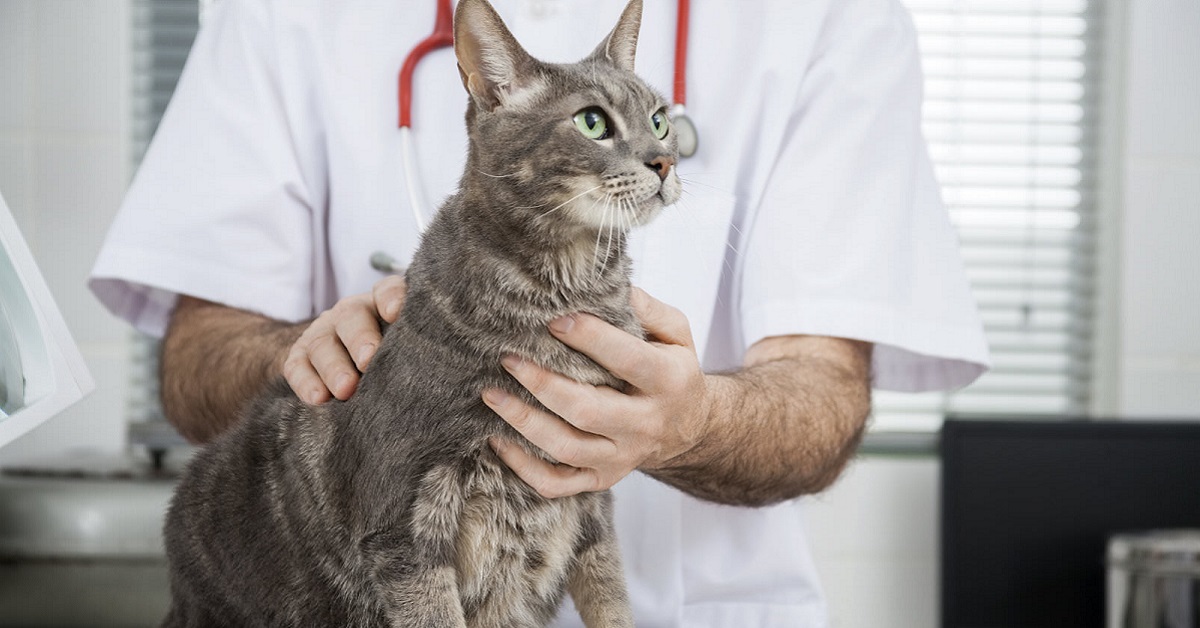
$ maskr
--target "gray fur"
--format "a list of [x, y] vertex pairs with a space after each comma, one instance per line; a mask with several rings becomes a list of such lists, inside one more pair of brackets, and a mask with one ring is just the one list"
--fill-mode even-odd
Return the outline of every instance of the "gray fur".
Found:
[[[622, 382], [548, 335], [547, 322], [567, 313], [590, 312], [633, 334], [643, 333], [629, 306], [629, 262], [624, 249], [627, 228], [646, 222], [680, 195], [674, 171], [655, 171], [651, 161], [677, 158], [673, 132], [658, 141], [648, 119], [665, 101], [631, 73], [641, 2], [632, 0], [610, 38], [579, 64], [553, 65], [535, 61], [519, 48], [485, 0], [461, 0], [456, 13], [457, 52], [468, 93], [469, 158], [458, 193], [448, 199], [429, 228], [407, 274], [409, 289], [402, 317], [387, 329], [379, 350], [351, 400], [309, 407], [298, 400], [281, 380], [248, 407], [238, 425], [198, 454], [177, 490], [165, 528], [174, 602], [164, 627], [301, 626], [523, 627], [547, 625], [569, 589], [587, 626], [633, 626], [614, 532], [608, 491], [552, 500], [542, 498], [505, 467], [486, 444], [491, 436], [507, 437], [546, 459], [480, 401], [483, 388], [500, 387], [534, 405], [536, 401], [499, 366], [502, 356], [512, 353], [584, 382], [620, 387]], [[588, 140], [574, 127], [573, 114], [596, 105], [608, 113], [617, 133], [607, 140]]]

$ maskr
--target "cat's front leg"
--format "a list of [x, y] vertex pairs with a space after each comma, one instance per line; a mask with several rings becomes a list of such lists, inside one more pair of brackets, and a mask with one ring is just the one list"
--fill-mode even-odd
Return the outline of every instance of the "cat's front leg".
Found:
[[453, 482], [455, 472], [449, 467], [440, 467], [430, 472], [423, 478], [411, 511], [404, 521], [371, 534], [360, 545], [364, 557], [372, 568], [376, 588], [390, 628], [466, 628], [455, 562], [455, 537], [462, 504], [460, 487]]
[[419, 572], [408, 577], [394, 579], [387, 583], [384, 593], [389, 628], [467, 628], [456, 582], [456, 575], [452, 567], [421, 568]]
[[596, 507], [587, 510], [581, 528], [583, 532], [577, 544], [577, 555], [567, 581], [568, 590], [585, 625], [589, 628], [634, 628], [634, 623], [626, 586], [620, 554], [611, 516], [611, 494], [591, 494]]
[[457, 583], [457, 575], [449, 551], [410, 535], [401, 536], [392, 532], [381, 532], [370, 536], [362, 542], [363, 553], [371, 568], [376, 592], [387, 619], [387, 626], [394, 628], [465, 628], [466, 624]]

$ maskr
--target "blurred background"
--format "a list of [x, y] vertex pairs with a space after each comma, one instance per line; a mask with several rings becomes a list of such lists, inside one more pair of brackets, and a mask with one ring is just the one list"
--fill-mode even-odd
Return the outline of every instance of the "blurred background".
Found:
[[[918, 28], [926, 75], [925, 128], [987, 327], [997, 368], [974, 386], [951, 395], [878, 394], [873, 427], [862, 454], [832, 491], [809, 500], [809, 533], [837, 627], [928, 627], [945, 619], [944, 551], [942, 425], [948, 416], [966, 421], [997, 418], [1052, 423], [1075, 419], [1124, 424], [1169, 419], [1195, 425], [1200, 416], [1200, 34], [1200, 2], [1188, 0], [907, 0]], [[57, 625], [63, 597], [30, 598], [22, 587], [73, 577], [55, 569], [20, 564], [30, 545], [11, 540], [23, 529], [13, 514], [51, 493], [87, 506], [62, 517], [126, 515], [112, 541], [129, 553], [81, 543], [81, 586], [114, 587], [126, 567], [163, 588], [122, 586], [91, 601], [112, 611], [80, 625], [136, 625], [138, 613], [161, 614], [166, 587], [154, 517], [172, 486], [150, 463], [157, 456], [179, 460], [156, 407], [155, 346], [106, 313], [84, 286], [91, 265], [186, 57], [202, 7], [195, 0], [0, 0], [0, 188], [96, 381], [95, 393], [0, 451], [0, 508], [0, 608], [34, 608], [21, 620], [0, 618], [0, 625]], [[72, 520], [36, 525], [70, 531], [88, 527]], [[993, 513], [1002, 530], [1010, 510]], [[1199, 443], [1187, 432], [1172, 443]], [[111, 559], [117, 572], [95, 562]], [[1094, 566], [1103, 577], [1103, 555]]]

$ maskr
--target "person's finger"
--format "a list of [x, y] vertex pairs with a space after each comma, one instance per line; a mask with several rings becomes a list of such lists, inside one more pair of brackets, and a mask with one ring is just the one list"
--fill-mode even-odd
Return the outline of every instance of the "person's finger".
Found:
[[549, 327], [553, 335], [565, 344], [589, 357], [617, 377], [638, 388], [645, 388], [667, 365], [655, 346], [590, 314], [576, 314], [559, 318], [551, 322]]
[[407, 287], [404, 277], [400, 275], [390, 275], [377, 282], [372, 289], [372, 298], [379, 316], [387, 323], [395, 322], [403, 305], [404, 299], [406, 295]]
[[515, 356], [507, 356], [502, 361], [504, 368], [527, 390], [550, 411], [583, 432], [606, 437], [616, 436], [609, 433], [614, 426], [602, 423], [603, 411], [612, 412], [614, 407], [630, 402], [626, 396], [610, 388], [593, 386], [581, 383]]
[[380, 325], [373, 309], [374, 304], [368, 302], [364, 299], [360, 306], [352, 309], [346, 308], [335, 324], [335, 332], [359, 372], [365, 372], [382, 339]]
[[318, 374], [308, 358], [307, 353], [294, 344], [284, 362], [282, 371], [286, 381], [299, 398], [309, 404], [320, 404], [329, 400], [331, 393]]
[[616, 456], [616, 446], [611, 440], [594, 434], [583, 432], [561, 418], [532, 407], [504, 391], [497, 389], [484, 390], [483, 398], [486, 404], [530, 442], [563, 464], [578, 467], [590, 467]]
[[661, 343], [691, 347], [694, 343], [689, 321], [682, 311], [656, 299], [640, 288], [634, 287], [631, 291], [631, 304], [648, 337]]
[[325, 385], [335, 398], [346, 401], [353, 393], [358, 383], [358, 372], [344, 346], [331, 327], [323, 324], [321, 329], [310, 338], [305, 347], [307, 357]]
[[489, 443], [500, 459], [526, 483], [543, 497], [550, 499], [574, 495], [585, 492], [592, 492], [604, 489], [595, 471], [591, 469], [552, 464], [526, 451], [521, 447], [502, 438], [491, 438]]

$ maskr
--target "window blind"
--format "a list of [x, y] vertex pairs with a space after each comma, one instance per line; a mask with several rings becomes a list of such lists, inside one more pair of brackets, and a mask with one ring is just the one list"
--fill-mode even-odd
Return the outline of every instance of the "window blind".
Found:
[[993, 355], [994, 369], [968, 388], [949, 394], [876, 393], [873, 429], [877, 431], [937, 430], [945, 414], [980, 413], [1023, 415], [1082, 414], [1089, 408], [1096, 260], [1096, 152], [1101, 80], [1103, 5], [1098, 0], [902, 0], [913, 14], [925, 76], [923, 125], [945, 201], [960, 237], [962, 252]]
[[196, 0], [131, 0], [133, 77], [132, 86], [132, 141], [134, 166], [138, 164], [166, 108], [181, 73], [197, 31], [200, 8]]
[[[131, 0], [132, 75], [131, 88], [131, 172], [136, 170], [159, 123], [177, 83], [198, 28], [199, 5], [196, 0]], [[165, 425], [161, 408], [158, 369], [159, 343], [154, 339], [135, 332], [131, 372], [130, 419], [136, 426], [159, 421]], [[161, 441], [166, 430], [131, 429], [131, 441], [143, 444]]]

